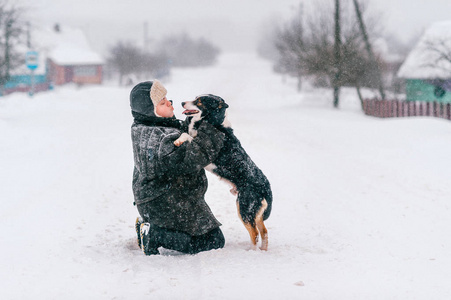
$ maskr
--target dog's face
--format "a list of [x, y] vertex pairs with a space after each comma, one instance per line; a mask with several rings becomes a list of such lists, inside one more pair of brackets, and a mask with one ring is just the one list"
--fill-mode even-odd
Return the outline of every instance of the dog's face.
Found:
[[193, 117], [194, 120], [204, 120], [208, 122], [213, 125], [221, 125], [224, 121], [226, 114], [226, 109], [229, 107], [221, 97], [209, 94], [196, 97], [195, 101], [182, 102], [182, 106], [186, 109], [182, 113], [190, 117]]

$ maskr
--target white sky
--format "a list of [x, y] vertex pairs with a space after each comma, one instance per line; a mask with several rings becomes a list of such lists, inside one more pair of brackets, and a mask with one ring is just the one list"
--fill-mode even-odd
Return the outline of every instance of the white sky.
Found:
[[[80, 27], [85, 31], [94, 49], [105, 53], [106, 49], [119, 40], [128, 40], [142, 43], [144, 22], [148, 23], [149, 37], [157, 39], [162, 36], [186, 32], [194, 37], [204, 36], [224, 50], [237, 51], [241, 49], [246, 51], [254, 49], [256, 42], [265, 30], [265, 25], [272, 20], [288, 20], [300, 3], [311, 4], [317, 0], [158, 0], [19, 0], [28, 7], [32, 22], [47, 24], [59, 23], [63, 26], [67, 25]], [[387, 32], [392, 32], [405, 42], [412, 36], [419, 33], [434, 21], [451, 19], [451, 0], [368, 0], [371, 8], [381, 11]]]

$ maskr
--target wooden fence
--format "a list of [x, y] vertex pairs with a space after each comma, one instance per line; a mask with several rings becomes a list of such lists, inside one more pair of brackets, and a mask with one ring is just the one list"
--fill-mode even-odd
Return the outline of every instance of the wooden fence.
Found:
[[418, 101], [385, 100], [369, 99], [365, 99], [363, 102], [363, 109], [365, 114], [368, 115], [382, 118], [399, 117], [422, 116], [429, 116], [443, 118], [451, 120], [451, 103], [430, 102]]

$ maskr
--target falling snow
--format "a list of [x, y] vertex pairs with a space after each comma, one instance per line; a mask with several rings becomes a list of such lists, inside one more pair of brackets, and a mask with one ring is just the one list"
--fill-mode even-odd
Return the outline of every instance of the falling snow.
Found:
[[226, 241], [223, 249], [192, 255], [182, 255], [167, 250], [158, 256], [145, 257], [137, 247], [134, 226], [137, 211], [133, 204], [131, 185], [133, 162], [130, 135], [131, 117], [128, 100], [129, 88], [108, 85], [79, 88], [68, 86], [37, 94], [33, 99], [24, 94], [13, 94], [0, 99], [0, 227], [1, 299], [196, 299], [451, 299], [451, 293], [451, 213], [450, 209], [451, 147], [451, 123], [445, 120], [430, 118], [379, 119], [366, 116], [361, 112], [355, 91], [343, 89], [340, 110], [331, 109], [331, 90], [314, 89], [305, 84], [302, 93], [296, 93], [296, 82], [272, 73], [270, 64], [251, 55], [230, 55], [222, 56], [217, 66], [204, 69], [174, 70], [172, 77], [164, 82], [176, 106], [176, 115], [182, 117], [180, 101], [191, 100], [198, 94], [209, 93], [220, 95], [230, 104], [228, 117], [244, 148], [269, 179], [274, 193], [273, 212], [266, 222], [269, 232], [269, 248], [267, 252], [250, 250], [249, 236], [236, 215], [235, 197], [229, 193], [229, 186], [210, 173], [206, 199], [222, 226]]

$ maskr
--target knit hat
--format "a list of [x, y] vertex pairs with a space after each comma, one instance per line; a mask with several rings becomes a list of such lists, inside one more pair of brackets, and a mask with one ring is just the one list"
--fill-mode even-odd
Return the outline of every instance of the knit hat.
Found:
[[155, 109], [159, 102], [165, 97], [166, 97], [167, 91], [162, 84], [162, 83], [157, 80], [142, 82], [138, 84], [131, 90], [130, 97], [130, 102], [131, 110], [138, 113], [148, 116], [158, 116]]
[[157, 106], [160, 101], [167, 96], [167, 91], [160, 81], [156, 80], [154, 80], [150, 92], [150, 98], [151, 98], [154, 105], [155, 106]]

